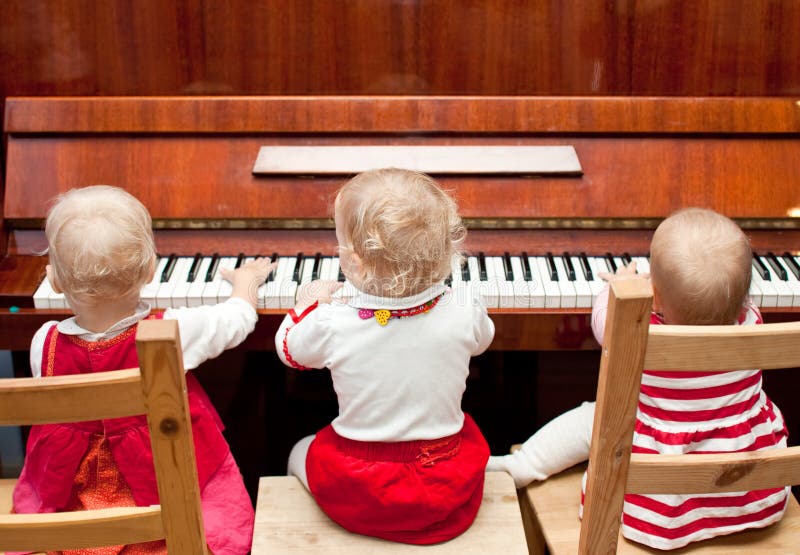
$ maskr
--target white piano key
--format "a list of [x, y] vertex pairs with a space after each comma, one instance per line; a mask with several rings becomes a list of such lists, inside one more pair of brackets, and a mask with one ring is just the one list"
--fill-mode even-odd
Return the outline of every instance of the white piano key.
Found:
[[205, 279], [211, 264], [211, 256], [203, 257], [196, 273], [195, 279], [189, 286], [186, 293], [186, 306], [192, 307], [203, 305], [203, 293], [206, 284]]
[[301, 270], [300, 275], [300, 279], [298, 283], [298, 288], [312, 281], [315, 258], [314, 256], [305, 256], [303, 258]]
[[[178, 262], [185, 260], [181, 268], [177, 264], [173, 275], [178, 274], [178, 280], [171, 292], [171, 301], [170, 306], [175, 308], [188, 306], [187, 299], [188, 293], [192, 283], [188, 279], [188, 274], [194, 261], [194, 257], [182, 257]], [[200, 267], [200, 263], [198, 263], [198, 268]], [[201, 257], [200, 262], [203, 262]]]
[[576, 297], [576, 307], [583, 308], [588, 308], [592, 306], [593, 293], [591, 287], [584, 274], [581, 264], [580, 258], [577, 256], [570, 256], [575, 272], [576, 280], [572, 282], [575, 289]]
[[791, 273], [782, 263], [780, 259], [776, 257], [779, 268], [782, 268], [786, 272], [787, 280], [785, 281], [780, 278], [772, 266], [768, 264], [767, 260], [763, 257], [760, 258], [767, 264], [772, 278], [771, 283], [775, 288], [777, 296], [777, 307], [789, 307], [793, 306], [793, 292], [788, 280], [789, 276]]
[[597, 257], [589, 256], [588, 261], [593, 273], [593, 279], [589, 283], [592, 293], [592, 305], [594, 307], [597, 296], [605, 287], [607, 282], [598, 276], [601, 272], [606, 273], [609, 271], [605, 260], [601, 257]]
[[528, 282], [529, 296], [530, 308], [544, 308], [548, 302], [547, 293], [544, 280], [540, 272], [539, 265], [536, 259], [538, 257], [528, 256], [528, 263], [531, 273], [531, 281]]
[[533, 257], [532, 259], [538, 270], [541, 282], [544, 290], [545, 298], [544, 308], [561, 308], [561, 292], [557, 282], [551, 280], [545, 257]]
[[156, 306], [156, 296], [160, 283], [160, 279], [169, 257], [160, 257], [157, 262], [153, 279], [142, 287], [140, 294], [140, 299], [154, 307]]
[[332, 257], [327, 256], [322, 258], [320, 268], [320, 279], [325, 280], [331, 280], [336, 281], [336, 275], [332, 274], [332, 269], [333, 261]]
[[778, 256], [778, 259], [781, 264], [786, 270], [788, 279], [787, 284], [792, 293], [792, 307], [800, 307], [800, 281], [794, 274], [789, 267], [788, 263], [784, 260], [782, 256]]
[[[228, 267], [230, 264], [230, 257], [219, 257], [218, 261], [211, 280], [205, 282], [202, 294], [202, 301], [204, 305], [213, 305], [218, 303], [220, 292], [222, 288], [223, 280], [220, 273], [220, 267]], [[235, 264], [235, 258], [233, 260]]]
[[513, 288], [514, 301], [513, 306], [516, 308], [530, 308], [532, 302], [529, 284], [532, 282], [525, 281], [522, 259], [518, 256], [512, 256], [510, 260], [513, 274], [512, 288]]
[[[270, 308], [277, 309], [282, 307], [281, 298], [291, 289], [291, 285], [287, 287], [285, 283], [292, 283], [292, 277], [297, 261], [297, 257], [293, 256], [283, 257], [278, 258], [278, 265], [275, 271], [275, 276], [273, 280], [268, 281], [264, 298], [264, 308]], [[296, 293], [296, 281], [293, 288]]]
[[340, 265], [340, 261], [339, 257], [333, 257], [331, 260], [330, 278], [328, 279], [339, 281]]
[[[486, 257], [487, 268], [487, 276], [493, 284], [493, 289], [497, 291], [498, 305], [499, 308], [513, 308], [515, 304], [514, 291], [512, 281], [508, 281], [505, 272], [505, 266], [503, 257], [495, 256], [490, 257]], [[491, 273], [488, 272], [489, 266], [493, 267]]]
[[185, 257], [178, 257], [175, 261], [172, 273], [168, 281], [159, 283], [156, 294], [155, 303], [156, 308], [164, 308], [175, 307], [174, 300], [175, 290], [180, 283], [185, 283], [189, 268], [193, 259]]
[[777, 307], [777, 292], [773, 284], [768, 280], [764, 280], [759, 273], [754, 265], [752, 265], [752, 272], [751, 291], [753, 291], [753, 285], [755, 285], [759, 292], [760, 301], [755, 304], [761, 307]]
[[50, 303], [50, 297], [55, 294], [49, 282], [49, 280], [46, 275], [35, 292], [33, 297], [34, 303], [34, 308], [41, 309], [47, 309], [51, 308]]
[[554, 256], [556, 270], [559, 278], [557, 282], [561, 299], [560, 304], [561, 308], [575, 308], [577, 304], [577, 296], [575, 287], [573, 282], [568, 279], [566, 269], [563, 258], [560, 256]]
[[639, 256], [635, 257], [632, 257], [636, 264], [637, 273], [642, 274], [649, 274], [650, 271], [650, 267], [648, 258], [643, 256]]
[[225, 268], [233, 271], [236, 267], [237, 257], [223, 257], [220, 261], [217, 273], [219, 277], [219, 287], [217, 293], [217, 302], [223, 302], [229, 298], [232, 292], [232, 283], [222, 277], [220, 269]]

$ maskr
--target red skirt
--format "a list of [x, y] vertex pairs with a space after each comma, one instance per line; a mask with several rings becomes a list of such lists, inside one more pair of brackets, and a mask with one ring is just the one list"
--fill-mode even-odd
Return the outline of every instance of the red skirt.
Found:
[[333, 520], [349, 531], [399, 542], [415, 544], [432, 544], [452, 539], [468, 529], [476, 515], [482, 500], [485, 468], [489, 455], [489, 448], [478, 427], [466, 414], [464, 425], [460, 433], [440, 439], [389, 443], [355, 441], [339, 436], [330, 425], [319, 432], [310, 446], [306, 461], [309, 488], [322, 510]]

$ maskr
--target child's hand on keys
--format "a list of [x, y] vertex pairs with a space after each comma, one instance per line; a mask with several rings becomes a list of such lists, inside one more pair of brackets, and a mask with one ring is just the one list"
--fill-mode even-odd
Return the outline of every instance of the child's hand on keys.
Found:
[[232, 284], [232, 288], [231, 297], [239, 297], [245, 299], [255, 307], [257, 306], [257, 292], [260, 285], [263, 284], [267, 277], [277, 267], [277, 262], [272, 262], [267, 258], [261, 257], [242, 264], [239, 268], [234, 269], [220, 268], [220, 275]]
[[341, 289], [343, 285], [341, 282], [330, 280], [315, 280], [301, 286], [298, 291], [297, 296], [297, 305], [294, 310], [301, 306], [306, 307], [312, 305], [314, 302], [329, 303], [336, 297], [335, 293]]
[[636, 261], [633, 261], [626, 266], [618, 267], [615, 273], [605, 272], [598, 272], [598, 276], [605, 281], [610, 282], [622, 279], [649, 279], [649, 274], [645, 273], [636, 273]]

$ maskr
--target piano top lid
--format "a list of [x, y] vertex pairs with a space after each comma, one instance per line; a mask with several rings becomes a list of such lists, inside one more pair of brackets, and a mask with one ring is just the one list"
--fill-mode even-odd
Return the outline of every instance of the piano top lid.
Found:
[[488, 133], [565, 134], [620, 133], [627, 134], [734, 133], [775, 134], [800, 132], [800, 100], [786, 97], [640, 97], [402, 96], [203, 96], [197, 97], [8, 97], [5, 106], [5, 133], [10, 134], [35, 133], [333, 133]]

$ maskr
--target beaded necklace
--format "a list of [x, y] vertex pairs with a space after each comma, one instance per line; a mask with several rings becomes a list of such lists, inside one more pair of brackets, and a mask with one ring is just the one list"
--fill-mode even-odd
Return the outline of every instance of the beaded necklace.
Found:
[[441, 299], [445, 295], [443, 293], [421, 305], [409, 308], [389, 310], [390, 309], [372, 309], [360, 308], [358, 314], [361, 319], [365, 319], [375, 318], [379, 325], [385, 326], [391, 318], [400, 318], [412, 316], [430, 311]]

